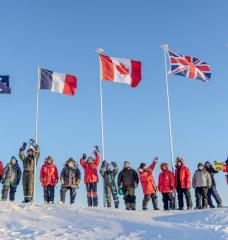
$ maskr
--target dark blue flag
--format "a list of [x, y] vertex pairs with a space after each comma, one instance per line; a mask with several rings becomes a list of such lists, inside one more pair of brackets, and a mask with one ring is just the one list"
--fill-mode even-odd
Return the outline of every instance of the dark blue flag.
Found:
[[7, 75], [0, 75], [0, 94], [9, 94], [11, 93], [11, 89], [9, 83], [9, 76]]

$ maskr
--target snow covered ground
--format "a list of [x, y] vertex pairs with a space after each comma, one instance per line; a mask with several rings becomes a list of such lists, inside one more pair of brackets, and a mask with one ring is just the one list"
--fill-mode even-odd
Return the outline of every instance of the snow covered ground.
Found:
[[155, 212], [151, 211], [145, 212], [140, 211], [132, 212], [128, 212], [124, 210], [107, 209], [99, 208], [83, 208], [67, 205], [30, 205], [5, 203], [1, 203], [0, 208], [0, 239], [49, 239], [47, 240], [57, 239], [61, 240], [68, 239], [93, 240], [97, 239], [102, 240], [108, 239], [125, 240], [147, 239], [156, 240], [164, 239], [169, 240], [192, 240], [196, 239], [205, 240], [209, 240], [228, 239], [228, 208], [218, 209], [211, 209], [203, 211], [193, 211], [189, 212], [185, 211], [165, 212], [161, 211]]

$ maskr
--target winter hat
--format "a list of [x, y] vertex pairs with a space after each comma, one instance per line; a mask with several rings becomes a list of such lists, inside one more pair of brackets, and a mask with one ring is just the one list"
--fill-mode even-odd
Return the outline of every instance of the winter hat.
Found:
[[142, 169], [146, 167], [146, 163], [141, 163], [139, 167], [140, 168]]
[[182, 162], [182, 165], [184, 163], [184, 159], [183, 158], [179, 156], [179, 157], [176, 158], [176, 163], [181, 162]]
[[210, 165], [210, 163], [211, 162], [207, 161], [206, 160], [205, 165]]
[[30, 146], [27, 151], [28, 152], [32, 151], [35, 152], [35, 148], [32, 146]]
[[93, 157], [88, 157], [87, 160], [87, 162], [91, 162], [94, 161]]
[[17, 160], [15, 156], [12, 156], [11, 159], [11, 161], [15, 160], [16, 162]]
[[127, 164], [129, 164], [129, 161], [124, 161], [124, 165]]
[[45, 158], [45, 161], [52, 161], [53, 163], [54, 159], [51, 157], [53, 156], [49, 156]]

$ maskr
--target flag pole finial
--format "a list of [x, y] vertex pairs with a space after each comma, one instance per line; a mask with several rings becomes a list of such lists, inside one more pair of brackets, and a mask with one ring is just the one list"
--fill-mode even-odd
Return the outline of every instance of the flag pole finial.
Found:
[[99, 55], [100, 54], [104, 53], [104, 49], [102, 48], [97, 48], [96, 51]]
[[160, 47], [164, 49], [168, 49], [168, 44], [164, 44], [160, 45]]

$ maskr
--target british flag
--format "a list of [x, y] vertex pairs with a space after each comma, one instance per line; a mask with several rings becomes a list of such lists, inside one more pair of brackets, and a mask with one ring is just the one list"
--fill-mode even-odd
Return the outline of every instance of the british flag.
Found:
[[170, 67], [169, 74], [176, 75], [178, 75], [194, 79], [199, 79], [205, 81], [209, 81], [211, 77], [211, 67], [205, 62], [199, 59], [194, 57], [186, 56], [179, 54], [176, 53], [169, 49], [167, 49], [167, 50], [169, 57], [170, 63]]

